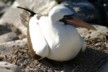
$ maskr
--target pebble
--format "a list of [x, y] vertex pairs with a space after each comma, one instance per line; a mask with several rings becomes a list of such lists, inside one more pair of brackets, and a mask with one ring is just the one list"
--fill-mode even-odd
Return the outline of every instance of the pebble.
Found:
[[81, 36], [85, 38], [86, 39], [90, 39], [99, 38], [103, 39], [105, 35], [103, 35], [108, 33], [108, 28], [104, 26], [98, 25], [94, 25], [94, 26], [97, 30], [98, 31], [88, 30], [85, 28], [77, 28], [77, 29]]
[[0, 25], [2, 25], [6, 24], [11, 25], [15, 27], [20, 30], [21, 33], [25, 35], [28, 34], [26, 33], [27, 29], [21, 22], [20, 18], [20, 14], [21, 14], [23, 10], [16, 8], [14, 8], [10, 7], [4, 14], [0, 20]]
[[11, 0], [0, 0], [0, 15], [1, 17], [3, 13], [7, 11], [7, 10], [11, 5], [13, 1]]
[[6, 33], [2, 35], [0, 35], [0, 43], [7, 42], [15, 40], [19, 39], [18, 38], [17, 34], [13, 32], [9, 32], [7, 33]]
[[20, 67], [17, 66], [13, 64], [6, 62], [2, 61], [4, 62], [0, 62], [0, 72], [22, 72], [20, 68]]
[[15, 51], [16, 49], [16, 51], [20, 48], [26, 48], [27, 46], [27, 39], [25, 37], [25, 39], [13, 41], [2, 43], [0, 43], [0, 54], [3, 55], [11, 56]]

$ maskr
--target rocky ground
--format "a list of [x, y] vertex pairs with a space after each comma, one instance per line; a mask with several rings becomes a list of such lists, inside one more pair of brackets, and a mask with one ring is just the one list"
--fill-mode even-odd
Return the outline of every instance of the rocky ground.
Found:
[[[108, 40], [106, 42], [106, 39], [102, 40], [104, 39], [100, 39], [96, 38], [98, 39], [93, 39], [87, 40], [87, 46], [88, 44], [86, 51], [82, 53], [79, 54], [75, 59], [65, 62], [57, 62], [46, 59], [43, 59], [38, 61], [34, 59], [30, 58], [29, 54], [28, 53], [28, 48], [23, 48], [15, 49], [11, 56], [6, 55], [3, 59], [0, 60], [3, 61], [9, 62], [18, 66], [21, 67], [22, 72], [101, 72], [101, 70], [103, 66], [104, 65], [105, 65], [108, 60], [108, 47], [106, 43]], [[108, 39], [108, 36], [104, 36], [107, 37]]]
[[[21, 24], [20, 19], [20, 13], [23, 12], [19, 9], [15, 8], [16, 6], [21, 5], [23, 6], [24, 5], [22, 0], [16, 0], [14, 3], [14, 0], [0, 0], [0, 72], [37, 72], [108, 72], [103, 70], [105, 65], [108, 61], [108, 28], [103, 26], [95, 26], [97, 29], [97, 31], [89, 31], [83, 28], [78, 28], [78, 32], [83, 36], [87, 43], [87, 47], [86, 51], [82, 53], [82, 52], [78, 54], [78, 55], [75, 59], [65, 62], [58, 62], [46, 59], [38, 60], [33, 59], [30, 57], [28, 51], [29, 53], [26, 43], [27, 45], [26, 34], [26, 27]], [[29, 6], [33, 7], [32, 1], [33, 3], [33, 0], [30, 0], [29, 3], [28, 3], [28, 0], [26, 0], [24, 1], [25, 5], [26, 5], [30, 3], [31, 5]], [[10, 62], [8, 63], [3, 63], [5, 62]], [[10, 66], [5, 66], [8, 65]], [[9, 64], [10, 63], [12, 64]]]

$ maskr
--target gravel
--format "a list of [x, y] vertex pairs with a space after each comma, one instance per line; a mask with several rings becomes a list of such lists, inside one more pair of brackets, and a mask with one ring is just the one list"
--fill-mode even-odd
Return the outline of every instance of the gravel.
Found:
[[106, 34], [104, 39], [94, 38], [96, 39], [90, 39], [86, 40], [87, 44], [87, 48], [85, 52], [81, 53], [79, 53], [79, 54], [75, 59], [65, 62], [58, 62], [50, 60], [46, 58], [41, 60], [37, 60], [30, 57], [29, 54], [28, 48], [24, 48], [14, 49], [14, 50], [11, 56], [8, 56], [8, 55], [2, 58], [1, 61], [4, 61], [9, 62], [18, 66], [22, 68], [20, 69], [24, 72], [100, 72], [102, 68], [103, 64], [104, 66], [108, 60], [108, 45], [107, 47], [108, 41], [108, 34], [107, 36]]

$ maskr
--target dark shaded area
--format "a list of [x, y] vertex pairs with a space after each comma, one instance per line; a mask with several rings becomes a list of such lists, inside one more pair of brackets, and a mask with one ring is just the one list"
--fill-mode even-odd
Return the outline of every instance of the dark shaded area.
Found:
[[100, 18], [98, 20], [98, 24], [100, 24], [108, 27], [108, 23], [107, 25], [108, 19], [107, 21], [108, 17], [107, 19], [108, 16], [107, 13], [108, 11], [107, 11], [105, 6], [103, 5], [106, 4], [107, 6], [107, 1], [103, 0], [90, 0], [88, 1], [92, 3], [91, 4], [96, 8], [97, 13], [99, 13], [100, 17], [99, 15]]
[[59, 62], [57, 62], [46, 59], [42, 61], [39, 62], [41, 62], [47, 66], [52, 67], [53, 67], [53, 69], [59, 70], [63, 70], [65, 72], [73, 72], [71, 71], [78, 72], [99, 72], [101, 67], [106, 63], [107, 60], [108, 62], [108, 55], [101, 51], [96, 50], [89, 48], [88, 47], [84, 53], [80, 53], [76, 58], [70, 61], [61, 63]]
[[0, 35], [10, 32], [14, 32], [18, 35], [22, 34], [21, 33], [16, 27], [10, 24], [3, 24], [5, 25], [0, 25]]
[[93, 24], [97, 24], [101, 25], [106, 26], [108, 27], [107, 21], [108, 23], [108, 18], [106, 17], [108, 17], [106, 8], [105, 8], [104, 4], [101, 4], [101, 2], [97, 0], [92, 1], [94, 0], [79, 0], [81, 1], [77, 0], [76, 1], [74, 0], [63, 0], [63, 3], [69, 4], [69, 7], [74, 9], [79, 17], [83, 20], [89, 23]]
[[7, 25], [0, 25], [0, 35], [10, 32], [11, 32], [11, 30], [9, 26]]

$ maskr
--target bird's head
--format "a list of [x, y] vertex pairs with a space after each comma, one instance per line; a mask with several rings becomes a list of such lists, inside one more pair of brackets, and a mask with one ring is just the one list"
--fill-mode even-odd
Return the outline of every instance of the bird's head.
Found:
[[54, 7], [49, 13], [49, 18], [50, 18], [52, 22], [62, 22], [67, 25], [77, 26], [82, 27], [84, 27], [88, 29], [95, 30], [96, 30], [95, 27], [94, 27], [87, 23], [83, 21], [79, 18], [78, 19], [77, 15], [74, 10], [71, 9], [64, 5], [58, 5]]

